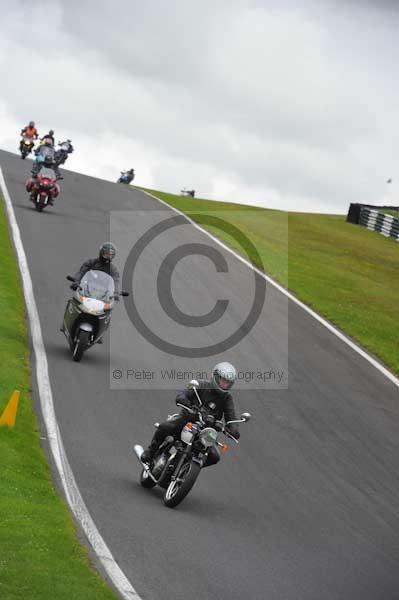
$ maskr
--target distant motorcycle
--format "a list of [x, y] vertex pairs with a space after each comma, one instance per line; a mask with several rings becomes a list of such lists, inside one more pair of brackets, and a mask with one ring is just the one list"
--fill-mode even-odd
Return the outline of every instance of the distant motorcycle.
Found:
[[191, 196], [193, 199], [195, 196], [195, 190], [186, 190], [185, 187], [182, 191], [181, 189], [181, 195], [186, 196]]
[[21, 140], [20, 143], [19, 149], [21, 154], [21, 158], [24, 159], [30, 154], [34, 146], [34, 141], [29, 137], [24, 136]]
[[53, 147], [48, 145], [41, 144], [35, 151], [36, 158], [35, 159], [35, 163], [33, 167], [32, 171], [39, 167], [43, 166], [47, 168], [53, 168], [55, 160], [55, 151]]
[[[86, 273], [79, 284], [72, 298], [68, 301], [65, 311], [61, 330], [67, 338], [75, 362], [80, 362], [85, 351], [97, 343], [101, 343], [102, 339], [110, 324], [112, 310], [114, 305], [116, 295], [113, 278], [103, 271], [91, 270]], [[67, 276], [67, 280], [77, 283], [73, 277]], [[120, 292], [121, 296], [128, 296], [129, 292]]]
[[229, 432], [226, 428], [229, 424], [247, 422], [252, 416], [248, 413], [242, 413], [241, 418], [237, 420], [228, 422], [224, 426], [222, 421], [218, 421], [211, 415], [207, 415], [202, 410], [202, 404], [197, 390], [199, 383], [193, 379], [189, 384], [195, 391], [199, 407], [195, 408], [176, 403], [192, 416], [192, 422], [187, 423], [181, 432], [180, 440], [168, 435], [160, 446], [152, 461], [151, 466], [141, 462], [141, 457], [143, 453], [143, 447], [139, 445], [134, 445], [134, 451], [142, 467], [140, 482], [143, 487], [151, 488], [157, 485], [165, 489], [164, 504], [171, 508], [176, 507], [188, 494], [194, 485], [207, 458], [209, 449], [216, 446], [223, 452], [229, 447], [218, 440], [218, 434], [222, 433], [235, 442], [240, 443]]
[[128, 184], [130, 184], [134, 179], [135, 175], [127, 172], [121, 172], [121, 175], [117, 181], [117, 183]]
[[55, 179], [47, 176], [40, 175], [34, 179], [29, 179], [26, 183], [26, 189], [30, 195], [30, 201], [32, 201], [36, 208], [40, 213], [47, 205], [53, 205], [54, 199], [58, 197], [60, 189]]
[[60, 142], [58, 143], [59, 149], [55, 151], [55, 156], [54, 158], [55, 162], [58, 166], [63, 165], [66, 161], [70, 153], [71, 154], [74, 150], [70, 139], [69, 141], [69, 139], [64, 142]]

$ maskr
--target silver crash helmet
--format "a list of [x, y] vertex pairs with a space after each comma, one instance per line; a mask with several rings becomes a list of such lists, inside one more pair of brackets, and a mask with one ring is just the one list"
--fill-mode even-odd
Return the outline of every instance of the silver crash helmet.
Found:
[[214, 367], [212, 372], [213, 382], [217, 389], [225, 393], [229, 391], [233, 386], [237, 378], [237, 372], [235, 368], [231, 363], [225, 362], [221, 362]]

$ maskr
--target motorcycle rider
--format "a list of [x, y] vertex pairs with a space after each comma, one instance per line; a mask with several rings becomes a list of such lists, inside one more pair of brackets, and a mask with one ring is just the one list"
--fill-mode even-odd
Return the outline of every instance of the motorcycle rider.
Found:
[[72, 143], [70, 139], [68, 139], [63, 142], [58, 142], [59, 146], [66, 145], [68, 145], [68, 152], [71, 153], [75, 150], [74, 149], [72, 145]]
[[[30, 121], [28, 125], [21, 130], [21, 134], [22, 138], [20, 142], [19, 149], [22, 153], [24, 146], [24, 140], [28, 140], [30, 142], [29, 147], [29, 151], [31, 151], [34, 145], [34, 141], [38, 138], [38, 133], [34, 122]], [[21, 157], [24, 158], [24, 156]]]
[[[115, 290], [119, 290], [119, 281], [120, 277], [118, 269], [112, 262], [116, 254], [116, 246], [110, 242], [105, 242], [100, 247], [98, 257], [91, 259], [87, 259], [81, 266], [74, 276], [75, 282], [70, 285], [70, 289], [74, 291], [78, 289], [80, 282], [86, 273], [91, 270], [96, 270], [105, 272], [113, 278], [115, 286]], [[119, 302], [119, 294], [115, 291], [114, 296], [114, 300]], [[62, 324], [60, 330], [60, 331], [64, 332], [64, 324]], [[99, 339], [97, 343], [102, 344], [103, 340]]]
[[64, 147], [65, 147], [65, 151], [69, 154], [73, 152], [74, 150], [72, 143], [70, 139], [68, 139], [63, 142], [59, 142], [58, 144], [61, 148]]
[[[55, 156], [54, 143], [50, 136], [46, 135], [41, 139], [41, 144], [34, 152], [37, 157], [45, 152], [49, 155], [47, 160], [51, 160], [51, 168], [54, 172], [57, 180], [63, 179], [58, 166], [55, 161]], [[43, 161], [36, 160], [31, 170], [32, 176], [34, 178], [36, 178], [40, 172], [43, 166]], [[44, 152], [43, 148], [47, 148]]]
[[54, 148], [55, 144], [54, 131], [52, 130], [50, 130], [48, 134], [44, 135], [40, 140], [41, 143], [45, 143], [45, 140], [50, 140], [51, 142], [51, 144]]
[[34, 121], [30, 121], [28, 125], [24, 127], [21, 131], [21, 136], [24, 137], [31, 139], [32, 141], [38, 138], [38, 134]]
[[[30, 194], [30, 200], [35, 203], [35, 198], [37, 194], [40, 190], [40, 182], [38, 178], [31, 178], [26, 183], [26, 189]], [[60, 192], [60, 188], [56, 182], [54, 182], [49, 191], [50, 195], [49, 194], [48, 203], [54, 207], [54, 201], [58, 196]]]
[[55, 151], [55, 161], [58, 166], [65, 163], [67, 159], [69, 154], [71, 154], [74, 150], [73, 146], [70, 139], [65, 140], [67, 141], [62, 142], [58, 142], [59, 149]]
[[129, 184], [132, 180], [133, 181], [135, 175], [134, 173], [134, 169], [132, 168], [124, 172], [123, 170], [121, 173], [121, 178], [123, 178], [126, 176], [127, 179]]
[[[120, 276], [117, 267], [112, 262], [116, 254], [116, 247], [110, 242], [104, 242], [99, 249], [99, 256], [95, 258], [86, 260], [74, 276], [75, 282], [70, 286], [73, 291], [77, 289], [81, 280], [86, 273], [91, 270], [97, 270], [105, 272], [113, 278], [115, 285], [115, 289], [119, 290], [119, 282]], [[116, 292], [114, 298], [117, 302], [120, 298]]]
[[[237, 372], [234, 366], [227, 362], [221, 362], [214, 367], [212, 373], [212, 381], [200, 381], [197, 391], [203, 406], [201, 410], [203, 417], [210, 415], [217, 420], [224, 418], [225, 422], [237, 419], [232, 396], [230, 392], [237, 377]], [[140, 458], [143, 463], [150, 464], [160, 446], [168, 435], [178, 437], [186, 423], [193, 418], [186, 410], [181, 409], [180, 413], [171, 417], [159, 425], [150, 444]], [[175, 402], [183, 404], [189, 407], [198, 407], [198, 401], [194, 390], [189, 387], [177, 395]], [[221, 459], [217, 448], [212, 446], [209, 451], [207, 460], [204, 466], [210, 466], [215, 464]], [[230, 434], [239, 440], [240, 434], [237, 424], [232, 424], [226, 427]]]

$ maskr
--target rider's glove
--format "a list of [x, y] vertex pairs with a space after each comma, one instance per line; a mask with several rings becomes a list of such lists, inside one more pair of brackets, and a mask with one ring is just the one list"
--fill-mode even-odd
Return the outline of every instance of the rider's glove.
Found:
[[78, 289], [79, 285], [78, 283], [73, 283], [70, 285], [70, 289], [74, 290], [75, 292]]
[[[193, 418], [193, 417], [195, 414], [195, 412], [189, 405], [186, 401], [182, 400], [182, 404], [186, 404], [187, 405], [187, 409], [181, 407], [181, 414], [188, 419]], [[176, 399], [176, 403], [177, 402], [180, 400]]]
[[215, 418], [213, 415], [207, 414], [204, 419], [206, 426], [210, 427], [214, 427], [215, 425]]

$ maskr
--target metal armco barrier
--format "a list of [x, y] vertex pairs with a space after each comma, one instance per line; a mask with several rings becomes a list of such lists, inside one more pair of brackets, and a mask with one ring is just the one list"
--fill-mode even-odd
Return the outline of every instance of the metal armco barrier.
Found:
[[395, 238], [399, 242], [399, 220], [390, 215], [381, 213], [375, 210], [366, 207], [362, 207], [360, 213], [359, 224], [364, 226], [371, 230], [376, 231], [387, 237]]

